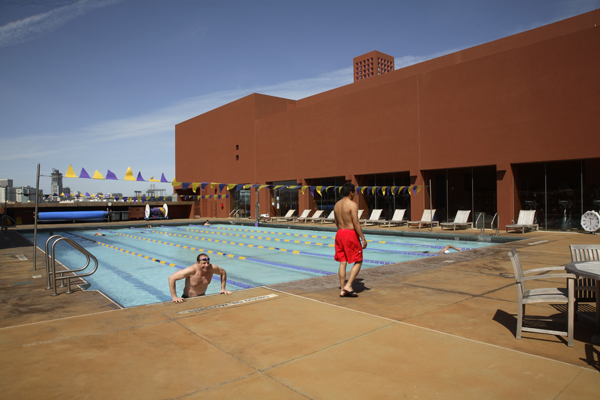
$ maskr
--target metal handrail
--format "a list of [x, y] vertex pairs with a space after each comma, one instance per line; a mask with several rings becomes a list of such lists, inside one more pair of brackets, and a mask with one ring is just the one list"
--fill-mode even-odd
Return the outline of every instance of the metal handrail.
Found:
[[[73, 240], [59, 235], [53, 235], [47, 239], [45, 246], [46, 254], [46, 268], [48, 285], [47, 289], [53, 289], [53, 296], [57, 295], [56, 285], [58, 280], [67, 281], [67, 289], [66, 293], [72, 293], [70, 286], [71, 279], [89, 276], [96, 272], [98, 266], [98, 262], [97, 258]], [[60, 241], [65, 241], [88, 258], [86, 264], [83, 268], [56, 272], [55, 257], [55, 246]], [[63, 276], [62, 273], [75, 273], [86, 269], [90, 263], [90, 259], [93, 259], [95, 266], [91, 272], [83, 274], [76, 274], [68, 276]], [[50, 251], [48, 251], [49, 243], [53, 238], [57, 238], [52, 244]], [[59, 277], [55, 276], [60, 273]], [[64, 288], [64, 284], [60, 286]]]
[[3, 216], [2, 214], [1, 225], [2, 231], [7, 231], [8, 225], [5, 221], [9, 220], [15, 225], [17, 224], [15, 220], [11, 217], [6, 214], [4, 214]]
[[495, 236], [499, 236], [500, 233], [499, 232], [500, 223], [499, 222], [499, 214], [497, 213], [496, 212], [490, 224], [490, 229], [494, 230], [493, 229], [493, 228], [494, 219], [495, 221], [497, 217], [498, 219]]
[[[478, 222], [480, 218], [483, 214], [484, 213], [480, 212], [474, 224], [475, 228], [478, 226]], [[485, 218], [483, 222], [482, 221], [482, 226], [480, 232], [480, 234], [484, 234], [485, 232]]]

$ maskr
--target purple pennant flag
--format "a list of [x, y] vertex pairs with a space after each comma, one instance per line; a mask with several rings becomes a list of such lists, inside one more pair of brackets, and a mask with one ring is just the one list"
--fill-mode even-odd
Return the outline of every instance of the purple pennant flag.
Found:
[[208, 184], [209, 183], [202, 182], [200, 188], [201, 186], [201, 190], [204, 190], [205, 188]]
[[79, 178], [84, 178], [91, 179], [91, 178], [87, 172], [84, 168], [82, 168]]
[[112, 171], [108, 170], [107, 169], [106, 179], [109, 180], [118, 180], [118, 179], [114, 173]]
[[221, 191], [228, 185], [226, 184], [222, 184], [224, 183], [220, 184], [219, 185], [219, 192], [223, 192]]
[[145, 181], [142, 176], [141, 173], [142, 172], [139, 172], [137, 177], [136, 181]]
[[146, 196], [142, 196], [142, 202], [146, 202]]
[[161, 182], [166, 183], [170, 183], [165, 177], [164, 173], [162, 173], [161, 178]]
[[85, 195], [86, 197], [90, 197], [90, 195], [87, 191]]
[[192, 183], [186, 182], [182, 182], [182, 188], [183, 190], [187, 190], [188, 188], [191, 184]]
[[236, 186], [234, 190], [237, 191], [242, 190], [244, 185], [245, 184], [240, 184], [236, 185]]

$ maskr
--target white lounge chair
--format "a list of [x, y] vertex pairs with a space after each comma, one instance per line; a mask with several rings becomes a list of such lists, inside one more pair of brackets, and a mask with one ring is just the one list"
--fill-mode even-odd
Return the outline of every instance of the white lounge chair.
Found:
[[413, 225], [418, 225], [419, 230], [421, 227], [428, 226], [432, 226], [432, 227], [438, 224], [438, 221], [434, 221], [433, 218], [435, 214], [436, 210], [434, 209], [425, 209], [420, 221], [408, 221], [407, 224], [410, 228], [412, 224]]
[[374, 209], [371, 213], [369, 219], [361, 220], [359, 220], [360, 223], [364, 223], [364, 226], [370, 225], [374, 225], [378, 223], [379, 223], [379, 219], [382, 211], [382, 209]]
[[312, 210], [310, 209], [305, 209], [299, 217], [296, 217], [292, 218], [292, 222], [294, 223], [303, 220], [301, 221], [305, 221], [308, 216]]
[[323, 210], [316, 210], [312, 217], [308, 217], [305, 219], [305, 223], [310, 221], [311, 222], [316, 222], [320, 220], [321, 219], [321, 215], [323, 212]]
[[288, 211], [285, 216], [281, 217], [274, 217], [270, 220], [273, 221], [280, 222], [284, 221], [288, 221], [293, 219], [293, 217], [292, 217], [296, 210], [294, 209], [292, 209]]
[[399, 226], [407, 223], [408, 222], [403, 220], [406, 209], [397, 209], [394, 213], [391, 220], [386, 220], [378, 222], [380, 223], [382, 227], [390, 227], [394, 225], [398, 225]]
[[441, 230], [445, 228], [456, 230], [456, 228], [462, 228], [473, 227], [473, 222], [467, 222], [469, 217], [471, 210], [458, 210], [453, 222], [440, 223]]
[[364, 211], [365, 210], [359, 209], [357, 213], [358, 214], [357, 218], [359, 219], [360, 222], [360, 219]]
[[509, 229], [515, 231], [521, 230], [522, 233], [524, 233], [526, 229], [529, 230], [539, 230], [539, 224], [534, 224], [535, 214], [536, 210], [520, 210], [518, 220], [516, 224], [512, 220], [513, 224], [506, 225], [506, 232], [508, 233]]
[[321, 224], [328, 223], [335, 223], [335, 212], [332, 210], [328, 216], [329, 217], [324, 218], [320, 218], [320, 220]]

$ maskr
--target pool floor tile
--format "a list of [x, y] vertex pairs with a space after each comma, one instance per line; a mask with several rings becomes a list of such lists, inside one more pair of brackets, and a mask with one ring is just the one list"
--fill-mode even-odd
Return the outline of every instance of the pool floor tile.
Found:
[[305, 299], [290, 296], [266, 302], [258, 302], [241, 307], [222, 309], [216, 312], [178, 320], [181, 324], [235, 357], [260, 370], [309, 354], [380, 328], [392, 322], [384, 319], [357, 313], [349, 310]]
[[273, 368], [265, 373], [309, 398], [331, 399], [335, 398], [356, 399], [438, 398], [449, 399], [504, 399], [513, 398], [546, 399], [554, 398], [581, 372], [580, 368], [551, 360], [544, 360], [521, 353], [509, 351], [477, 342], [425, 330], [405, 324], [396, 324]]
[[175, 322], [170, 322], [134, 328], [98, 335], [91, 335], [28, 346], [3, 351], [0, 363], [0, 391], [6, 399], [30, 399], [49, 398], [58, 394], [63, 398], [114, 399], [155, 399], [176, 398], [254, 373], [254, 369], [224, 353]]

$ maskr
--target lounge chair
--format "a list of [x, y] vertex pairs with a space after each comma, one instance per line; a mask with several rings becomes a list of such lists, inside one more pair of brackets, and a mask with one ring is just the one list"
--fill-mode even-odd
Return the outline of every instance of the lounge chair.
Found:
[[[574, 292], [576, 275], [568, 273], [555, 274], [547, 273], [549, 271], [565, 271], [565, 267], [547, 267], [523, 271], [517, 251], [513, 248], [508, 254], [512, 263], [516, 279], [518, 295], [518, 313], [517, 320], [516, 339], [521, 339], [521, 332], [525, 331], [537, 333], [556, 335], [567, 336], [569, 348], [573, 346], [573, 331], [575, 308], [575, 297]], [[537, 304], [540, 303], [567, 304], [567, 331], [558, 331], [547, 329], [528, 327], [523, 327], [523, 320], [527, 318], [525, 315], [525, 308], [527, 304]], [[566, 278], [567, 282], [567, 288], [539, 288], [526, 290], [525, 285], [525, 281], [540, 280], [544, 281], [555, 278]], [[536, 317], [537, 321], [555, 321], [558, 319]], [[532, 273], [539, 274], [534, 276], [524, 277], [525, 274], [530, 274]]]
[[359, 209], [357, 213], [358, 214], [357, 217], [359, 220], [360, 222], [360, 219], [364, 211], [365, 210]]
[[520, 210], [518, 220], [515, 225], [514, 220], [512, 225], [506, 225], [506, 232], [508, 233], [509, 229], [516, 231], [521, 230], [522, 233], [524, 233], [526, 229], [529, 230], [539, 230], [539, 225], [534, 223], [535, 214], [536, 210]]
[[403, 220], [406, 209], [397, 209], [394, 213], [391, 220], [386, 220], [378, 222], [380, 223], [382, 227], [390, 227], [394, 225], [398, 225], [399, 226], [407, 223], [408, 222]]
[[302, 220], [302, 221], [306, 220], [306, 219], [312, 210], [310, 209], [305, 209], [299, 217], [296, 217], [292, 218], [292, 222], [294, 223], [299, 221]]
[[420, 221], [409, 221], [407, 222], [407, 226], [411, 227], [411, 225], [418, 225], [419, 229], [424, 226], [432, 226], [432, 227], [438, 224], [438, 221], [434, 221], [433, 218], [435, 214], [436, 210], [434, 209], [425, 209]]
[[375, 225], [379, 223], [381, 221], [379, 220], [382, 210], [383, 209], [374, 209], [371, 213], [369, 219], [359, 220], [360, 223], [364, 223], [364, 226], [371, 225]]
[[458, 210], [453, 222], [440, 223], [440, 227], [442, 230], [445, 228], [456, 230], [456, 228], [462, 228], [473, 227], [473, 222], [467, 222], [471, 211], [469, 210]]
[[316, 210], [312, 217], [309, 217], [305, 219], [305, 223], [310, 221], [311, 222], [316, 222], [320, 220], [321, 219], [321, 215], [323, 212], [323, 210]]
[[329, 217], [324, 218], [320, 218], [320, 220], [321, 224], [328, 223], [335, 223], [335, 212], [332, 210], [328, 216]]
[[293, 219], [292, 215], [294, 214], [296, 210], [294, 209], [292, 209], [288, 211], [285, 216], [281, 217], [274, 217], [270, 220], [273, 221], [280, 222], [284, 221], [288, 221]]

